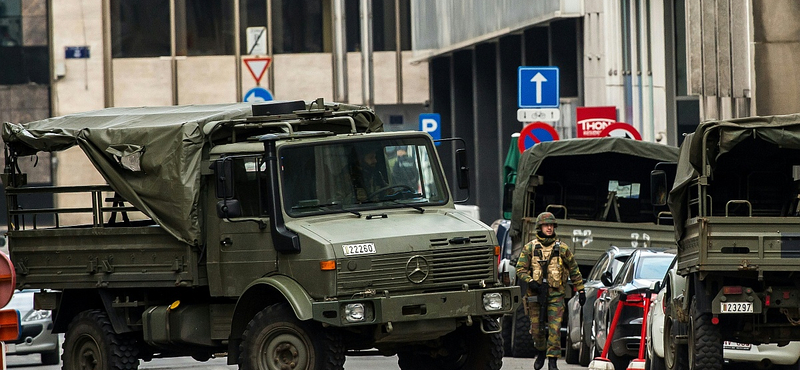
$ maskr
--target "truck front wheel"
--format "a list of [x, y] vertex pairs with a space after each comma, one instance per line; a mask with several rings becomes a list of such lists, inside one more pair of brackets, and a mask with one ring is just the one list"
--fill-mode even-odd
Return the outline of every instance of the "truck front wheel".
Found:
[[325, 330], [318, 323], [310, 321], [301, 321], [297, 319], [291, 307], [286, 303], [280, 303], [268, 307], [259, 312], [250, 322], [243, 334], [240, 350], [239, 365], [241, 370], [280, 370], [284, 369], [303, 370], [342, 370], [345, 361], [344, 348], [341, 338], [332, 330]]
[[689, 364], [689, 370], [721, 370], [723, 361], [722, 341], [719, 327], [711, 322], [712, 315], [706, 312], [702, 313], [698, 311], [697, 306], [696, 298], [693, 298], [691, 305], [690, 319], [688, 336]]
[[63, 359], [63, 370], [134, 370], [138, 368], [138, 347], [134, 338], [124, 335], [116, 334], [106, 313], [99, 310], [88, 310], [80, 313], [72, 320], [65, 335]]
[[[429, 348], [413, 351], [398, 352], [398, 364], [401, 370], [498, 370], [502, 367], [503, 349], [502, 337], [500, 333], [484, 334], [481, 330], [479, 321], [471, 326], [463, 326], [440, 339], [440, 348]], [[500, 328], [496, 319], [486, 317], [482, 319], [482, 325], [486, 331], [496, 331]]]

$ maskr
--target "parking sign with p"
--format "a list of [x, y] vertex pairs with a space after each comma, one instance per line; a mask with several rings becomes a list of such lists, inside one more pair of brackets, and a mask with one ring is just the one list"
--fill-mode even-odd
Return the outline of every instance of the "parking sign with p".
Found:
[[424, 113], [419, 115], [419, 130], [428, 133], [435, 140], [441, 139], [441, 119], [440, 114], [436, 113]]

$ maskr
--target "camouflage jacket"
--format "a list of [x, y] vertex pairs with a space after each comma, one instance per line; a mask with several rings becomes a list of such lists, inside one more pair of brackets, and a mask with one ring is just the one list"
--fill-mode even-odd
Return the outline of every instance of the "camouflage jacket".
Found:
[[[553, 273], [548, 272], [551, 293], [564, 293], [567, 280], [567, 275], [571, 279], [575, 290], [579, 291], [584, 289], [583, 279], [577, 264], [572, 253], [566, 244], [557, 239], [552, 245], [544, 246], [536, 239], [523, 246], [516, 267], [516, 273], [519, 280], [527, 282], [535, 281], [541, 284], [544, 277], [540, 265], [536, 261], [541, 258], [545, 258], [555, 251], [555, 247], [558, 246], [558, 256], [553, 256], [547, 269], [553, 272], [557, 275], [557, 280], [552, 280]], [[553, 250], [547, 253], [548, 248]], [[529, 295], [534, 292], [529, 290]]]

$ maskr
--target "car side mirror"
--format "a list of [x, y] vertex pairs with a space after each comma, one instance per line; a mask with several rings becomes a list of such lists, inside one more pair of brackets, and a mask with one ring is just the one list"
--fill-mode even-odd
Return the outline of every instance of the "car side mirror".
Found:
[[469, 189], [469, 170], [466, 150], [462, 148], [456, 150], [457, 179], [459, 189]]
[[613, 277], [610, 271], [605, 271], [601, 276], [601, 282], [607, 287], [609, 287], [613, 285]]
[[650, 292], [659, 292], [661, 289], [661, 281], [656, 281], [651, 283], [649, 288]]
[[210, 168], [213, 170], [216, 181], [216, 185], [215, 194], [218, 199], [229, 199], [234, 197], [233, 171], [232, 160], [225, 158], [212, 162]]
[[665, 171], [661, 170], [652, 170], [650, 177], [651, 184], [650, 191], [650, 196], [651, 202], [653, 206], [664, 206], [667, 202], [667, 198], [669, 190], [667, 186], [667, 176]]

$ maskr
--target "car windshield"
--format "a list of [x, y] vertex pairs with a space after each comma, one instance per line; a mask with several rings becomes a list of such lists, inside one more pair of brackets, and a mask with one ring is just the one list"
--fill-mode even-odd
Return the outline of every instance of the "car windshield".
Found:
[[663, 278], [672, 261], [675, 256], [668, 255], [650, 256], [644, 255], [639, 259], [634, 276], [637, 279], [646, 279], [659, 280]]
[[429, 141], [421, 137], [413, 138], [333, 142], [328, 144], [286, 146], [281, 148], [279, 154], [284, 206], [288, 215], [295, 217], [324, 213], [351, 212], [366, 209], [401, 207], [416, 207], [447, 202], [448, 196], [434, 150]]

